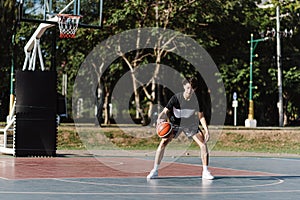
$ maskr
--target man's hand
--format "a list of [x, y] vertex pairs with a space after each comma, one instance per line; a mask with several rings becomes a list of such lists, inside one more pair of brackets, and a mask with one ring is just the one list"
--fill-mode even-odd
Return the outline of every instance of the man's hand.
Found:
[[163, 111], [159, 113], [158, 116], [156, 123], [156, 125], [158, 125], [163, 122], [166, 121], [167, 115], [167, 114], [169, 111], [166, 107], [162, 110]]
[[207, 143], [208, 142], [210, 138], [210, 134], [208, 130], [206, 132], [205, 130], [204, 137], [204, 142]]
[[157, 125], [159, 125], [161, 123], [167, 121], [164, 119], [157, 119]]

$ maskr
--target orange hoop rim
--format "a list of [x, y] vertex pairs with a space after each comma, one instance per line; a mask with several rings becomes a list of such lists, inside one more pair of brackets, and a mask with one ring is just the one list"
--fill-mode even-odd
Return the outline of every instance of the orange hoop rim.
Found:
[[81, 18], [82, 16], [81, 15], [69, 14], [64, 13], [60, 13], [56, 15], [59, 17], [64, 16], [68, 18]]
[[76, 32], [78, 27], [79, 21], [82, 16], [80, 15], [69, 14], [59, 13], [61, 14], [57, 14], [58, 19], [58, 23], [60, 32], [60, 38], [75, 38]]

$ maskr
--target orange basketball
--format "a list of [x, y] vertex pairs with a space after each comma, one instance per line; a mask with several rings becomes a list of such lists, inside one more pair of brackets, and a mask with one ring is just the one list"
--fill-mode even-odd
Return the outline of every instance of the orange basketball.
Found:
[[166, 137], [172, 132], [172, 128], [171, 123], [167, 122], [163, 122], [159, 124], [158, 123], [156, 130], [158, 136], [162, 138]]

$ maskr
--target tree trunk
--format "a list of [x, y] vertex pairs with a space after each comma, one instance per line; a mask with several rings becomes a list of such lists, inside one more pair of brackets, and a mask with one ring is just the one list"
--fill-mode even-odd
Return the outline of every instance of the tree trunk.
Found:
[[138, 85], [135, 75], [132, 73], [131, 73], [133, 85], [134, 94], [136, 109], [135, 117], [136, 119], [140, 119], [141, 117], [141, 121], [142, 125], [146, 125], [148, 121], [146, 115], [145, 117], [145, 113], [143, 111], [140, 101], [140, 97], [139, 93], [137, 89], [137, 83]]
[[108, 93], [106, 89], [106, 91], [104, 101], [104, 124], [107, 124], [105, 125], [109, 124], [110, 120], [110, 116], [109, 105], [109, 91]]

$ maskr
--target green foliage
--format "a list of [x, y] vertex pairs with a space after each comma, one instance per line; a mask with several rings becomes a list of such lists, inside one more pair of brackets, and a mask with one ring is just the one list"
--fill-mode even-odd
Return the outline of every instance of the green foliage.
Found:
[[12, 57], [17, 55], [13, 55], [14, 48], [13, 43], [14, 43], [13, 34], [15, 32], [16, 26], [15, 20], [16, 14], [14, 7], [15, 3], [15, 0], [9, 0], [11, 1], [4, 0], [0, 0], [0, 120], [5, 119], [8, 113], [9, 104], [10, 84], [10, 78], [11, 66], [13, 65], [12, 61]]
[[[68, 74], [68, 91], [69, 107], [72, 93], [72, 87], [79, 68], [86, 57], [98, 43], [113, 35], [129, 29], [148, 27], [160, 27], [179, 31], [193, 38], [208, 51], [219, 68], [227, 94], [227, 104], [231, 105], [233, 91], [238, 93], [239, 107], [239, 124], [243, 124], [248, 112], [249, 72], [249, 55], [250, 47], [247, 42], [252, 32], [255, 38], [261, 38], [260, 33], [276, 26], [275, 13], [275, 6], [264, 9], [258, 8], [254, 0], [204, 0], [198, 1], [194, 0], [160, 1], [125, 0], [123, 1], [104, 1], [103, 18], [103, 27], [99, 30], [78, 28], [76, 39], [56, 39], [55, 55], [53, 55], [53, 39], [58, 37], [58, 29], [54, 27], [46, 31], [42, 38], [42, 47], [46, 68], [50, 69], [53, 60], [58, 74], [58, 90], [61, 90], [61, 80], [63, 72]], [[292, 119], [299, 114], [300, 91], [299, 87], [300, 43], [299, 26], [300, 0], [291, 1], [287, 0], [281, 1], [275, 0], [271, 2], [281, 7], [280, 11], [285, 17], [281, 17], [281, 29], [293, 29], [293, 38], [282, 38], [283, 88], [284, 92], [285, 110], [288, 118]], [[273, 39], [259, 44], [255, 51], [259, 56], [254, 59], [253, 72], [254, 85], [258, 88], [254, 90], [255, 114], [260, 125], [276, 125], [276, 117], [277, 89], [276, 40]], [[18, 28], [15, 23], [17, 10], [15, 6], [15, 1], [8, 1], [0, 0], [0, 44], [0, 78], [2, 106], [8, 100], [7, 96], [9, 89], [9, 76], [13, 49], [12, 42], [12, 36], [15, 29], [15, 69], [20, 70], [23, 65], [24, 57], [23, 48], [39, 24], [21, 22]], [[120, 77], [130, 69], [122, 59], [118, 59], [107, 70], [101, 80], [105, 88], [105, 92], [109, 94]], [[187, 74], [194, 74], [193, 67], [179, 57], [171, 54], [165, 54], [160, 61], [165, 64], [172, 63], [173, 68]], [[135, 56], [142, 52], [150, 55], [139, 61], [136, 66], [143, 64], [156, 62], [155, 52], [146, 51], [136, 52], [127, 53], [129, 61], [133, 63]], [[231, 123], [232, 108], [228, 105], [227, 123]], [[148, 98], [141, 96], [143, 105], [147, 104]], [[177, 66], [188, 66], [183, 70]]]

